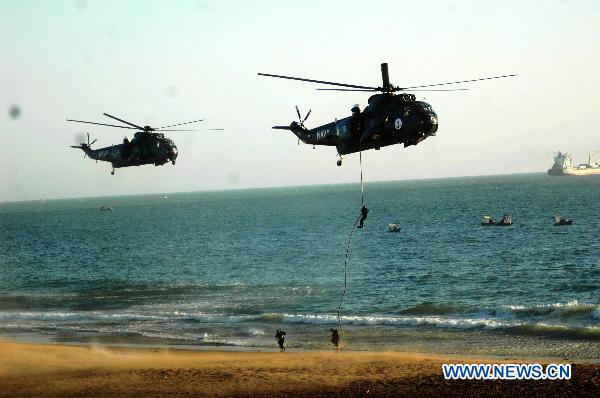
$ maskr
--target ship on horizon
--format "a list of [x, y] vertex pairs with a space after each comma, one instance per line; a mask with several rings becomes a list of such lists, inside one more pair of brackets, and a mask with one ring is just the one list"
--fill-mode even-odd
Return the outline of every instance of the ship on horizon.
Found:
[[547, 170], [549, 176], [577, 176], [600, 175], [600, 163], [592, 163], [592, 157], [600, 152], [600, 151], [588, 154], [588, 163], [575, 166], [572, 163], [572, 156], [566, 152], [562, 154], [560, 151], [555, 154], [553, 167]]

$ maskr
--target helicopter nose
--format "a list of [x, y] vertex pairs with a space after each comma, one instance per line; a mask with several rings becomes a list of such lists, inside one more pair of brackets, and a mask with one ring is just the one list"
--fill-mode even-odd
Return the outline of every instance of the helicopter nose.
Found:
[[425, 133], [428, 135], [435, 135], [437, 131], [438, 127], [438, 122], [437, 115], [434, 114], [436, 113], [432, 113], [425, 116]]

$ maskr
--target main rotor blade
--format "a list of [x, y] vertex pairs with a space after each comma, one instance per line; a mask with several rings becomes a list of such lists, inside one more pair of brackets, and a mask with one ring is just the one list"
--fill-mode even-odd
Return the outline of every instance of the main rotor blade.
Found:
[[90, 124], [106, 126], [114, 127], [118, 128], [131, 129], [136, 129], [133, 127], [129, 127], [125, 126], [115, 125], [100, 123], [84, 121], [68, 119], [65, 120], [72, 122], [76, 122]]
[[111, 118], [119, 121], [128, 125], [135, 127], [139, 129], [144, 130], [144, 128], [140, 126], [134, 124], [121, 119], [114, 116], [110, 115], [106, 113], [103, 113], [103, 115], [104, 115]]
[[170, 125], [159, 127], [157, 128], [160, 129], [172, 127], [189, 124], [198, 122], [203, 121], [204, 121], [204, 119], [200, 119], [198, 120], [181, 123]]
[[298, 107], [296, 104], [295, 108], [297, 112], [298, 118], [298, 119], [300, 122], [302, 118]]
[[[351, 89], [327, 89], [321, 88], [323, 89], [318, 89], [316, 90], [325, 91], [339, 91], [358, 92], [375, 92], [380, 90], [373, 90]], [[456, 89], [426, 89], [422, 90], [418, 89], [414, 90], [406, 90], [409, 91], [416, 91], [414, 92], [421, 91], [463, 91], [470, 90], [467, 88], [458, 88]], [[397, 90], [400, 91], [406, 91], [404, 90]]]
[[324, 91], [341, 91], [360, 92], [374, 92], [379, 91], [381, 90], [375, 89], [338, 89], [322, 88], [318, 88], [315, 90]]
[[440, 92], [459, 91], [467, 91], [470, 89], [466, 88], [458, 88], [454, 89], [420, 89], [410, 90], [408, 91], [415, 92]]
[[500, 78], [513, 77], [518, 75], [516, 74], [509, 74], [511, 75], [506, 75], [490, 77], [482, 78], [467, 80], [451, 82], [441, 83], [422, 85], [407, 87], [402, 87], [397, 91], [401, 91], [416, 88], [428, 87], [454, 84], [472, 82], [479, 81], [496, 79]]
[[211, 131], [224, 131], [224, 129], [220, 128], [215, 128], [211, 129], [155, 129], [152, 131], [160, 131], [179, 132], [185, 132], [183, 131], [190, 132]]
[[364, 89], [378, 90], [376, 87], [372, 87], [356, 85], [339, 83], [310, 79], [294, 77], [261, 73], [258, 73], [259, 76], [273, 77], [294, 80], [303, 81], [330, 85], [346, 87]]

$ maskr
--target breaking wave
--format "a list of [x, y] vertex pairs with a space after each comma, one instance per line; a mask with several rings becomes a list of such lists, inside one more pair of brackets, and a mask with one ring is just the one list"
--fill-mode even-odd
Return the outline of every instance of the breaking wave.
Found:
[[582, 316], [591, 316], [597, 318], [600, 313], [600, 306], [593, 304], [581, 304], [576, 300], [565, 303], [559, 303], [530, 306], [523, 306], [513, 305], [503, 306], [504, 309], [518, 317], [523, 317], [525, 316], [532, 317], [561, 318], [566, 319]]
[[562, 319], [570, 319], [580, 317], [592, 317], [600, 320], [600, 305], [592, 304], [581, 304], [576, 300], [565, 303], [544, 304], [531, 306], [517, 305], [504, 305], [496, 307], [483, 307], [457, 306], [442, 304], [424, 303], [399, 310], [398, 314], [423, 315], [439, 315], [458, 314], [480, 316], [493, 316], [502, 319], [535, 318]]
[[[343, 315], [340, 320], [344, 325], [356, 327], [369, 326], [408, 328], [433, 328], [460, 331], [487, 331], [518, 335], [544, 336], [554, 338], [568, 338], [598, 341], [600, 337], [600, 328], [597, 323], [600, 316], [600, 307], [592, 304], [580, 304], [574, 301], [563, 304], [559, 303], [533, 306], [503, 306], [496, 308], [479, 308], [455, 307], [444, 305], [423, 304], [401, 310], [396, 314], [360, 315]], [[209, 325], [219, 329], [228, 327], [235, 324], [269, 324], [268, 329], [280, 324], [297, 325], [334, 325], [338, 323], [337, 315], [333, 313], [317, 314], [278, 312], [252, 314], [216, 313], [170, 310], [152, 311], [145, 307], [138, 312], [134, 311], [0, 311], [0, 330], [9, 331], [26, 327], [36, 329], [50, 329], [54, 328], [76, 331], [80, 328], [97, 330], [108, 325], [110, 330], [130, 329], [143, 324], [143, 329], [160, 331], [168, 329], [170, 332], [179, 328], [190, 330]]]

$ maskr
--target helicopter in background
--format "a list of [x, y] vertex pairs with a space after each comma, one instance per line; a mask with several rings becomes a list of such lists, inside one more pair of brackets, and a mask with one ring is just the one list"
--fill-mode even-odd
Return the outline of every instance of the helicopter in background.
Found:
[[203, 119], [154, 128], [150, 126], [140, 126], [111, 115], [104, 113], [103, 115], [123, 123], [128, 126], [99, 123], [69, 119], [66, 121], [113, 127], [118, 128], [138, 130], [131, 141], [126, 137], [121, 144], [112, 145], [108, 147], [93, 149], [90, 147], [96, 142], [95, 138], [91, 143], [89, 133], [87, 133], [87, 143], [82, 143], [77, 146], [70, 146], [73, 148], [82, 149], [88, 157], [97, 161], [104, 161], [111, 162], [112, 166], [111, 175], [114, 175], [116, 168], [153, 164], [157, 166], [163, 165], [169, 162], [175, 165], [178, 154], [178, 150], [174, 142], [170, 139], [164, 136], [163, 132], [168, 131], [172, 132], [177, 131], [215, 131], [224, 129], [208, 129], [198, 130], [176, 129], [169, 129], [169, 128], [203, 121]]
[[517, 76], [514, 74], [451, 82], [403, 87], [394, 86], [390, 83], [387, 63], [381, 63], [382, 86], [378, 87], [365, 86], [270, 74], [258, 73], [259, 76], [272, 77], [338, 86], [344, 88], [320, 88], [316, 90], [338, 91], [381, 92], [368, 98], [368, 106], [361, 112], [357, 104], [351, 110], [353, 115], [310, 129], [306, 128], [304, 124], [310, 114], [311, 109], [303, 119], [297, 106], [298, 122], [294, 121], [288, 126], [274, 126], [273, 129], [289, 130], [297, 136], [299, 141], [312, 145], [335, 146], [338, 153], [337, 165], [342, 166], [342, 155], [373, 149], [378, 150], [382, 147], [403, 143], [405, 147], [417, 144], [430, 136], [434, 136], [438, 129], [438, 117], [429, 103], [417, 101], [415, 95], [404, 91], [456, 91], [469, 90], [464, 88], [446, 89], [428, 88], [433, 87]]

